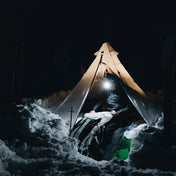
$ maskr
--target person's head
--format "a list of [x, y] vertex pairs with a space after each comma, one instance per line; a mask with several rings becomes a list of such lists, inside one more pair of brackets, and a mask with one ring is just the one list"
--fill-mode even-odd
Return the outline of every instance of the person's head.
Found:
[[106, 77], [107, 82], [109, 82], [110, 86], [109, 85], [109, 90], [115, 90], [117, 85], [118, 87], [120, 82], [121, 81], [119, 77], [117, 75], [113, 74], [107, 73], [105, 79]]

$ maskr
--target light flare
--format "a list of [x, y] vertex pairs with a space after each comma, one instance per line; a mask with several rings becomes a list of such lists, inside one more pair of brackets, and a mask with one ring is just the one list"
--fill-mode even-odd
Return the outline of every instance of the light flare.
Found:
[[103, 84], [103, 87], [106, 89], [110, 89], [111, 87], [111, 83], [109, 81], [105, 81]]

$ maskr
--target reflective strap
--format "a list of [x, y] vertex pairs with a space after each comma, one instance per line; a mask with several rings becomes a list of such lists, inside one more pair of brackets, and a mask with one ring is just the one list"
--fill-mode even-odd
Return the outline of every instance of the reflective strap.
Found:
[[81, 143], [80, 147], [78, 148], [82, 151], [84, 148], [88, 148], [88, 145], [85, 145], [87, 142], [90, 136], [91, 132], [90, 130], [90, 132], [84, 139]]
[[[82, 120], [82, 122], [79, 121], [78, 123], [80, 124], [72, 131], [70, 136], [74, 137], [75, 133], [77, 132], [80, 127], [81, 129], [82, 124], [86, 122], [85, 121], [88, 119], [86, 118]], [[76, 123], [76, 125], [77, 125], [77, 124]]]
[[88, 123], [92, 120], [89, 119], [86, 119], [85, 123], [81, 126], [74, 136], [74, 137], [78, 139], [78, 138], [80, 134]]
[[96, 139], [97, 144], [100, 144], [98, 140], [97, 136], [95, 136], [95, 141]]

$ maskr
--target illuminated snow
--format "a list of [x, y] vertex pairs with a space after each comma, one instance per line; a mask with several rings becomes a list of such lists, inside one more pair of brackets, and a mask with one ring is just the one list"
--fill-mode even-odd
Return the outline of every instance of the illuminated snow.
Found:
[[[21, 117], [25, 123], [24, 124], [23, 129], [20, 130], [24, 137], [23, 140], [15, 139], [10, 143], [7, 141], [0, 140], [0, 176], [26, 176], [30, 175], [35, 176], [51, 176], [74, 175], [89, 176], [94, 175], [98, 176], [111, 175], [130, 175], [134, 176], [138, 175], [142, 176], [149, 175], [153, 176], [158, 175], [166, 176], [171, 175], [171, 176], [176, 175], [175, 160], [173, 163], [171, 157], [176, 158], [176, 152], [173, 150], [167, 150], [160, 147], [161, 139], [161, 129], [150, 129], [145, 123], [139, 126], [135, 126], [130, 130], [125, 132], [125, 136], [132, 138], [132, 145], [130, 155], [128, 161], [120, 161], [117, 159], [113, 159], [110, 161], [96, 161], [80, 154], [77, 150], [77, 140], [68, 136], [69, 128], [60, 117], [42, 108], [36, 103], [25, 104], [20, 106]], [[165, 171], [161, 171], [159, 167], [165, 165]], [[102, 116], [100, 112], [98, 116]], [[101, 113], [104, 115], [107, 113]], [[160, 160], [164, 158], [166, 160]]]

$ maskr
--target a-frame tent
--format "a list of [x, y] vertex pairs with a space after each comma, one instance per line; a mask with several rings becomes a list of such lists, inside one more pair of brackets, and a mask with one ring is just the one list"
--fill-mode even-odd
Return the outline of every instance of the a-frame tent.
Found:
[[153, 125], [156, 121], [162, 114], [161, 111], [157, 105], [151, 102], [147, 98], [147, 96], [142, 89], [138, 86], [119, 60], [118, 56], [118, 52], [115, 51], [108, 43], [104, 43], [99, 50], [95, 54], [96, 57], [86, 72], [81, 79], [70, 93], [65, 99], [64, 101], [57, 106], [57, 105], [49, 109], [53, 112], [58, 114], [68, 122], [72, 127], [74, 124], [88, 95], [92, 92], [94, 86], [97, 82], [98, 78], [103, 78], [106, 69], [111, 70], [111, 72], [115, 74], [121, 79], [124, 84], [124, 89], [127, 95], [140, 114], [143, 118], [148, 124]]

